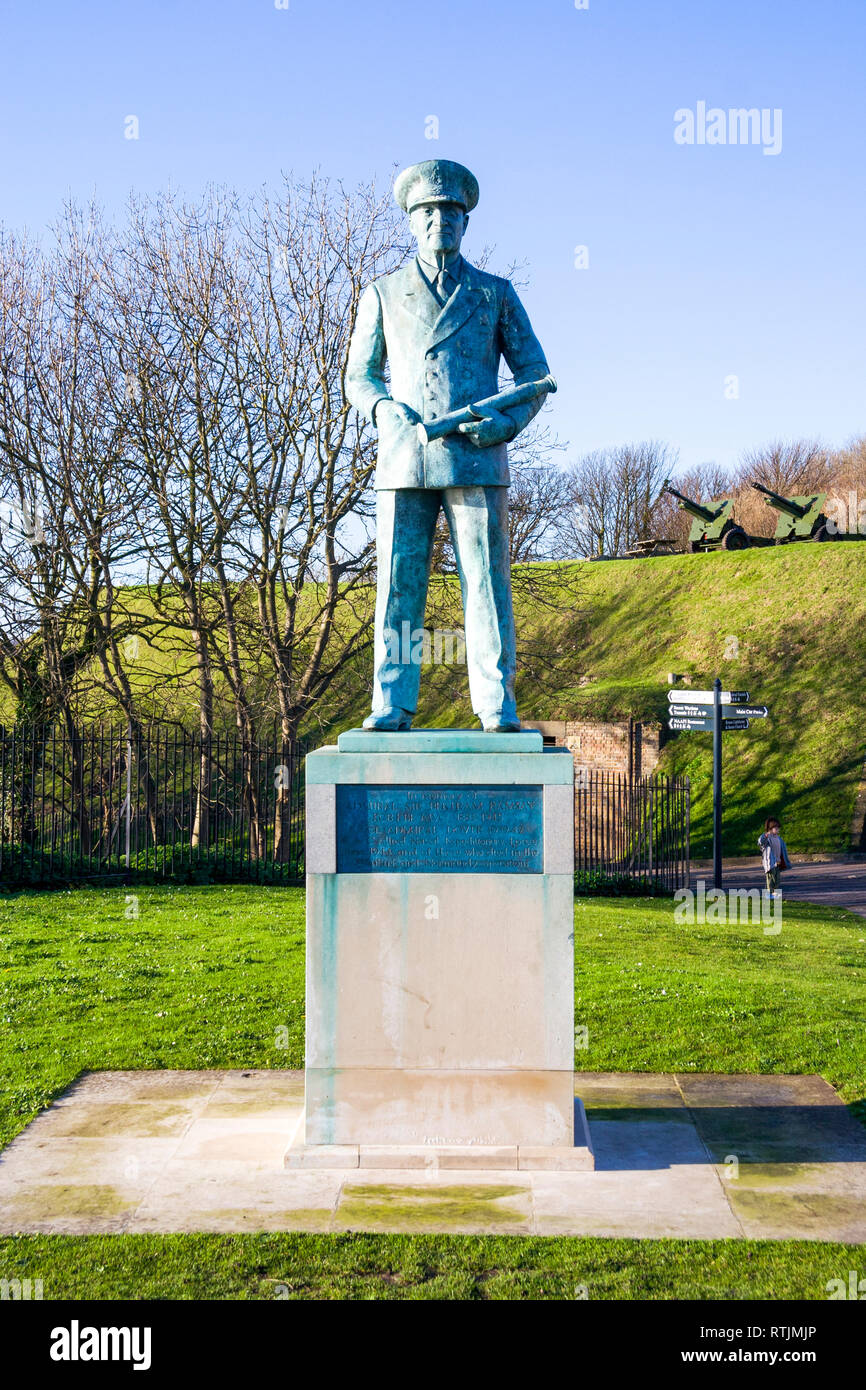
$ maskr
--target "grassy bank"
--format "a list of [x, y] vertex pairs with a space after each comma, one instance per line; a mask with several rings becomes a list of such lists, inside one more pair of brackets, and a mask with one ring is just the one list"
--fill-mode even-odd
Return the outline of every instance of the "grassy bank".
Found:
[[[707, 688], [718, 673], [726, 687], [749, 690], [753, 702], [768, 704], [771, 717], [725, 737], [725, 847], [727, 854], [754, 853], [756, 836], [769, 812], [781, 816], [791, 852], [841, 851], [849, 847], [853, 808], [866, 754], [866, 731], [860, 714], [866, 655], [866, 544], [837, 543], [606, 562], [530, 567], [548, 576], [542, 585], [519, 578], [514, 592], [522, 658], [517, 679], [518, 705], [525, 718], [664, 721], [667, 714], [668, 671], [687, 675], [692, 686]], [[142, 636], [134, 658], [128, 655], [128, 676], [148, 718], [176, 720], [190, 728], [198, 726], [193, 685], [173, 678], [190, 664], [189, 645], [181, 629], [163, 628], [151, 647]], [[711, 853], [711, 735], [674, 735], [663, 751], [660, 770], [687, 774], [692, 780], [692, 843], [696, 857]], [[337, 675], [306, 729], [322, 741], [360, 723], [369, 709], [373, 656], [369, 650]], [[438, 665], [423, 669], [418, 726], [474, 726], [465, 665]], [[268, 709], [273, 683], [258, 651], [249, 650], [243, 656], [253, 697]], [[456, 581], [449, 582], [428, 608], [427, 625], [460, 623]], [[217, 722], [234, 728], [232, 701], [217, 679]], [[344, 627], [367, 622], [372, 595], [339, 618]], [[145, 589], [128, 591], [124, 599], [145, 617], [153, 615]], [[0, 714], [9, 721], [9, 696], [0, 697]], [[88, 718], [107, 713], [97, 702], [87, 709]]]
[[[561, 674], [540, 681], [529, 657], [517, 676], [518, 707], [525, 718], [560, 720], [667, 720], [668, 672], [687, 675], [692, 688], [708, 688], [717, 674], [726, 688], [749, 690], [752, 702], [769, 705], [770, 717], [725, 736], [725, 849], [728, 854], [754, 854], [756, 837], [768, 813], [780, 815], [792, 853], [847, 850], [855, 799], [866, 756], [866, 731], [860, 714], [866, 662], [866, 544], [805, 545], [548, 567], [554, 579], [561, 574], [561, 603], [535, 605], [521, 584], [516, 593], [516, 618], [525, 648], [543, 651]], [[697, 858], [711, 853], [711, 734], [674, 734], [661, 755], [660, 771], [689, 775], [692, 783], [692, 844]], [[475, 726], [464, 668], [429, 667], [423, 670], [418, 726]], [[338, 704], [331, 732], [359, 723], [369, 709], [363, 693]], [[364, 685], [356, 672], [346, 694]]]

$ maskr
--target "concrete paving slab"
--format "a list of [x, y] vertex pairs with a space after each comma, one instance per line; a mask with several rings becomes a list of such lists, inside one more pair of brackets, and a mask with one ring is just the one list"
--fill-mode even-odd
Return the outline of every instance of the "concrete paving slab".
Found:
[[80, 1104], [82, 1099], [92, 1102], [115, 1102], [127, 1103], [142, 1100], [203, 1103], [220, 1087], [228, 1084], [230, 1078], [241, 1074], [216, 1070], [194, 1071], [157, 1070], [153, 1071], [123, 1071], [89, 1072], [82, 1075], [52, 1105], [57, 1108]]
[[693, 1109], [726, 1106], [756, 1105], [787, 1106], [796, 1104], [834, 1107], [847, 1114], [846, 1108], [833, 1088], [821, 1077], [816, 1075], [685, 1073], [670, 1078], [681, 1094], [684, 1104]]
[[854, 1243], [866, 1243], [866, 1218], [862, 1190], [858, 1198], [851, 1194], [824, 1191], [794, 1192], [779, 1190], [774, 1192], [758, 1191], [752, 1188], [728, 1187], [731, 1205], [746, 1237], [762, 1239], [814, 1239]]
[[677, 1079], [698, 1132], [715, 1162], [727, 1164], [731, 1155], [741, 1164], [768, 1164], [785, 1165], [853, 1163], [864, 1160], [864, 1130], [830, 1086], [820, 1076], [714, 1076], [682, 1076]]
[[475, 1172], [462, 1177], [453, 1172], [431, 1174], [424, 1180], [412, 1181], [406, 1170], [379, 1170], [366, 1179], [354, 1174], [343, 1183], [333, 1226], [334, 1230], [357, 1230], [387, 1232], [447, 1231], [459, 1234], [529, 1234], [533, 1231], [532, 1186], [517, 1173], [480, 1174]]
[[303, 1108], [305, 1087], [304, 1072], [228, 1072], [222, 1074], [217, 1093], [210, 1098], [208, 1109], [210, 1115], [215, 1115], [219, 1106], [249, 1106], [256, 1109], [279, 1109], [287, 1106]]
[[0, 1234], [37, 1233], [71, 1234], [118, 1233], [130, 1228], [129, 1223], [145, 1191], [145, 1181], [135, 1182], [121, 1180], [115, 1181], [56, 1181], [14, 1180], [0, 1184]]
[[584, 1101], [596, 1159], [596, 1171], [570, 1171], [322, 1168], [309, 1171], [282, 1168], [283, 1154], [303, 1110], [302, 1072], [165, 1072], [85, 1073], [0, 1154], [0, 1233], [55, 1231], [61, 1233], [288, 1230], [575, 1234], [635, 1237], [821, 1239], [866, 1243], [866, 1133], [821, 1077], [579, 1073], [575, 1091]]
[[116, 1100], [109, 1102], [98, 1101], [93, 1102], [82, 1097], [78, 1104], [65, 1106], [37, 1117], [32, 1126], [37, 1138], [47, 1133], [52, 1138], [75, 1138], [108, 1139], [120, 1135], [141, 1139], [162, 1138], [180, 1138], [193, 1121], [195, 1112], [193, 1105], [175, 1101], [133, 1101], [126, 1104]]
[[829, 1084], [817, 1076], [702, 1076], [677, 1077], [697, 1131], [714, 1163], [729, 1203], [746, 1236], [776, 1238], [816, 1238], [853, 1242], [866, 1242], [866, 1159], [863, 1130]]
[[661, 1121], [645, 1118], [646, 1112], [619, 1111], [617, 1120], [609, 1120], [610, 1110], [588, 1112], [595, 1149], [597, 1171], [644, 1172], [689, 1164], [707, 1164], [707, 1152], [693, 1124], [686, 1119]]
[[[606, 1193], [603, 1197], [582, 1204], [575, 1201], [572, 1194], [561, 1189], [543, 1193], [536, 1182], [533, 1186], [536, 1233], [544, 1235], [579, 1235], [649, 1239], [705, 1239], [742, 1238], [742, 1226], [718, 1188], [707, 1182], [703, 1190], [693, 1191], [681, 1187], [677, 1193], [647, 1186], [644, 1201], [630, 1206], [620, 1200], [621, 1194]], [[643, 1176], [639, 1172], [636, 1176], [640, 1182]]]
[[7, 1182], [48, 1181], [63, 1180], [67, 1183], [90, 1180], [97, 1174], [113, 1181], [118, 1176], [133, 1182], [155, 1180], [163, 1170], [177, 1148], [177, 1140], [171, 1138], [137, 1139], [132, 1146], [127, 1138], [113, 1136], [97, 1138], [34, 1138], [27, 1131], [0, 1153], [0, 1193]]
[[681, 1089], [675, 1077], [667, 1074], [633, 1073], [575, 1072], [575, 1093], [583, 1098], [585, 1106], [617, 1108], [669, 1108], [682, 1110], [685, 1105]]
[[134, 1223], [135, 1231], [160, 1232], [278, 1231], [282, 1230], [329, 1231], [331, 1227], [341, 1187], [342, 1174], [314, 1172], [294, 1175], [291, 1182], [287, 1182], [284, 1174], [273, 1166], [255, 1165], [233, 1182], [227, 1179], [224, 1163], [217, 1161], [196, 1164], [193, 1177], [188, 1162], [180, 1159], [171, 1161], [136, 1209]]
[[205, 1116], [192, 1122], [177, 1148], [176, 1157], [192, 1163], [203, 1159], [266, 1163], [281, 1166], [287, 1142], [287, 1119], [284, 1113], [268, 1111], [265, 1115], [242, 1114], [233, 1118]]

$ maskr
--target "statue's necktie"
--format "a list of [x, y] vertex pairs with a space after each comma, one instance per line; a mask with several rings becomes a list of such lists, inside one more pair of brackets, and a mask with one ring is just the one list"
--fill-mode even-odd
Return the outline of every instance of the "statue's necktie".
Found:
[[451, 275], [447, 269], [443, 268], [439, 273], [436, 279], [436, 283], [437, 295], [441, 304], [444, 305], [450, 297], [452, 290]]

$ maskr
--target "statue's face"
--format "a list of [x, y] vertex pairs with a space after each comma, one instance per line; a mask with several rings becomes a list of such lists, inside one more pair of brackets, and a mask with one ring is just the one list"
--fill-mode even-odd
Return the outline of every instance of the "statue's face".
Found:
[[410, 227], [416, 239], [420, 253], [433, 259], [436, 253], [458, 252], [469, 219], [462, 206], [453, 202], [418, 204], [409, 214]]

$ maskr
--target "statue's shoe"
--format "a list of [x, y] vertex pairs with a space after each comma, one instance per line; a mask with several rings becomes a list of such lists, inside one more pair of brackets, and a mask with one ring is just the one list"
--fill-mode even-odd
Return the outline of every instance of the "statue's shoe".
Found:
[[523, 729], [520, 721], [515, 717], [506, 717], [500, 712], [495, 712], [480, 716], [484, 732], [506, 733], [519, 732]]
[[398, 708], [371, 713], [363, 723], [363, 729], [369, 731], [387, 731], [392, 732], [410, 730], [414, 713]]

